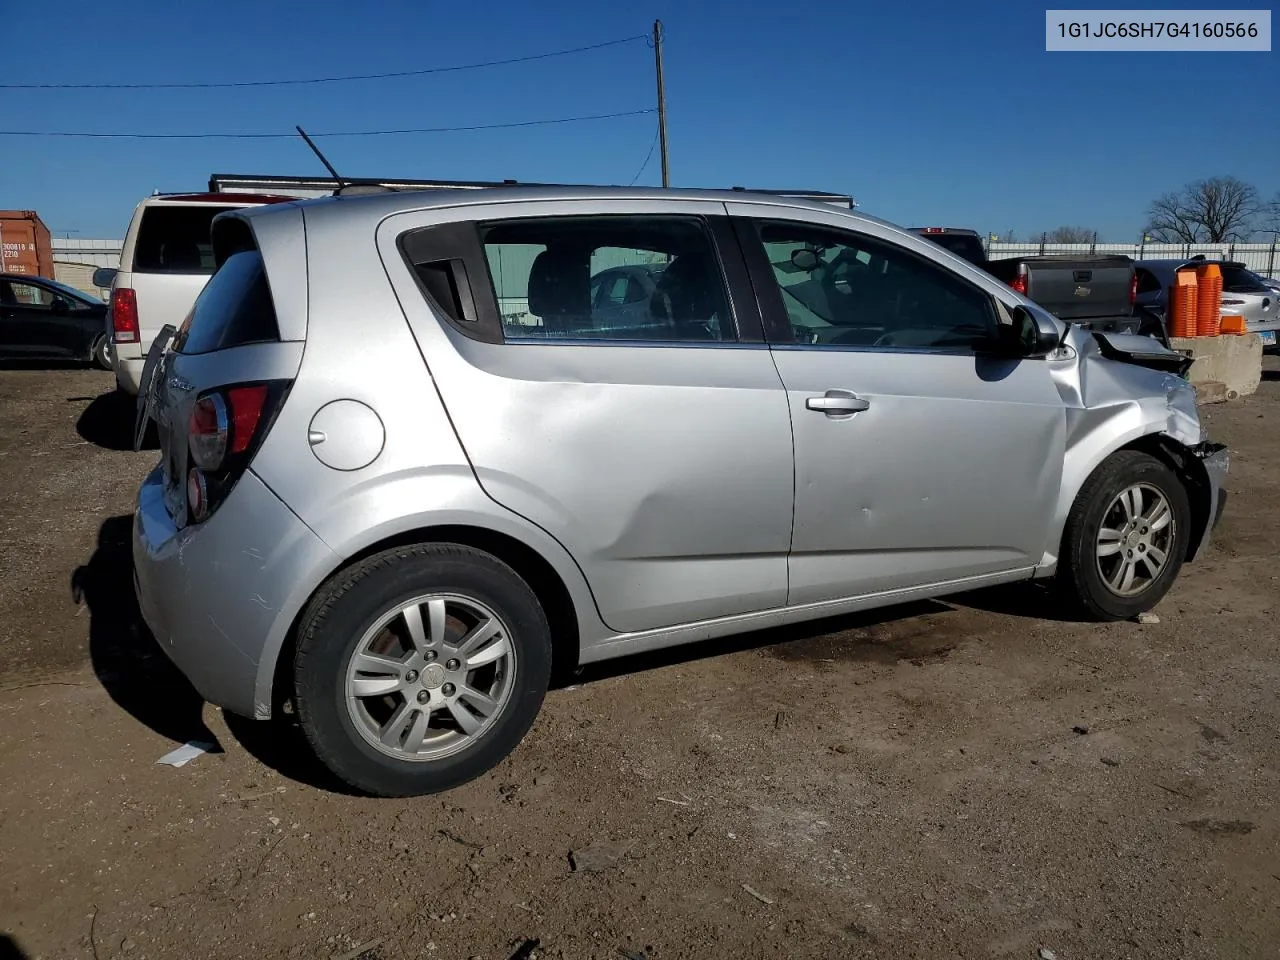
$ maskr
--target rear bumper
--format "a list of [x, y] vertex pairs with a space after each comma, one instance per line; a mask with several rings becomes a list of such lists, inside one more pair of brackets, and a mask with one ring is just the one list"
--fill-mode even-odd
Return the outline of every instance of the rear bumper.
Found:
[[250, 471], [241, 478], [227, 500], [206, 523], [177, 530], [164, 504], [163, 482], [159, 466], [141, 483], [132, 527], [135, 585], [142, 614], [161, 647], [208, 702], [249, 717], [268, 715], [275, 656], [298, 608], [298, 595], [317, 568], [333, 566], [333, 553]]
[[146, 358], [123, 358], [118, 355], [119, 347], [113, 344], [113, 368], [119, 389], [133, 396], [137, 396], [139, 391], [142, 371]]

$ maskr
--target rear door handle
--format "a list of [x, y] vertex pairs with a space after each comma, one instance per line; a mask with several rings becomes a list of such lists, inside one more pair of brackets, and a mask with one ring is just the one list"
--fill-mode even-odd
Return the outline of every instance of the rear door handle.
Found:
[[825, 413], [828, 417], [839, 418], [846, 418], [857, 412], [865, 411], [870, 407], [870, 401], [846, 390], [827, 390], [822, 397], [807, 397], [806, 402], [806, 409]]

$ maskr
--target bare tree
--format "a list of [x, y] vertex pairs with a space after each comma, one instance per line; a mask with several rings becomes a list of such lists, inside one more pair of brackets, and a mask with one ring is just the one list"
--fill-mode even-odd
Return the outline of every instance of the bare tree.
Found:
[[1234, 177], [1211, 178], [1189, 183], [1180, 192], [1166, 193], [1153, 201], [1148, 210], [1148, 229], [1159, 242], [1222, 242], [1247, 240], [1254, 230], [1257, 217], [1262, 210], [1256, 188]]
[[1278, 191], [1266, 205], [1265, 220], [1263, 229], [1267, 232], [1275, 234], [1280, 234], [1280, 191]]
[[1060, 226], [1046, 234], [1046, 241], [1052, 243], [1065, 244], [1088, 243], [1093, 241], [1096, 231], [1084, 227], [1074, 226]]

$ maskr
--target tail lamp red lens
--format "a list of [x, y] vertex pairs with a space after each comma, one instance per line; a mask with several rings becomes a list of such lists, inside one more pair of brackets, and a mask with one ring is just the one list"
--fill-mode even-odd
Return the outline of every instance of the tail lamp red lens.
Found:
[[1028, 286], [1028, 274], [1025, 272], [1020, 272], [1015, 275], [1010, 283], [1011, 288], [1023, 296], [1027, 296]]
[[187, 478], [188, 517], [194, 522], [201, 522], [214, 512], [246, 469], [249, 455], [272, 419], [272, 412], [283, 399], [285, 383], [279, 381], [270, 383], [246, 384], [222, 387], [199, 396], [191, 412], [188, 425], [189, 471]]
[[1138, 278], [1136, 272], [1131, 278], [1129, 293], [1129, 302], [1131, 306], [1135, 304], [1137, 295], [1138, 285]]
[[261, 420], [268, 394], [268, 385], [257, 385], [231, 388], [226, 392], [231, 410], [231, 454], [242, 453], [249, 447]]
[[117, 288], [112, 291], [111, 308], [114, 343], [139, 343], [140, 339], [137, 304], [135, 291], [131, 288]]

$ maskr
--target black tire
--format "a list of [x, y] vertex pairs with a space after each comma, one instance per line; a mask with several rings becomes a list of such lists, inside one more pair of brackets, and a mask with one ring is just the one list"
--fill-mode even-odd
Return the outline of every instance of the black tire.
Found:
[[91, 361], [101, 369], [109, 371], [113, 369], [111, 359], [109, 345], [105, 335], [100, 335], [94, 342], [91, 350], [90, 357]]
[[[1106, 621], [1129, 619], [1153, 608], [1171, 588], [1185, 559], [1189, 541], [1191, 514], [1185, 485], [1169, 466], [1149, 454], [1132, 450], [1122, 450], [1113, 454], [1101, 463], [1084, 483], [1072, 507], [1065, 526], [1057, 581], [1065, 596], [1091, 618]], [[1142, 484], [1159, 492], [1167, 501], [1172, 517], [1172, 531], [1166, 539], [1165, 561], [1157, 575], [1151, 578], [1148, 566], [1141, 567], [1147, 580], [1141, 591], [1131, 596], [1121, 596], [1108, 585], [1100, 564], [1125, 562], [1118, 554], [1115, 561], [1098, 557], [1099, 538], [1103, 523], [1121, 493], [1135, 484]], [[1138, 557], [1121, 543], [1119, 553]], [[1141, 527], [1133, 531], [1140, 536]]]
[[[551, 643], [549, 624], [534, 592], [512, 568], [491, 555], [466, 546], [439, 543], [404, 546], [379, 553], [339, 573], [320, 589], [302, 616], [294, 668], [294, 691], [299, 722], [318, 759], [339, 778], [362, 792], [382, 796], [416, 796], [447, 790], [475, 778], [497, 765], [518, 745], [536, 718], [550, 681]], [[499, 616], [507, 627], [506, 635], [515, 651], [511, 694], [490, 727], [457, 753], [434, 760], [395, 759], [370, 746], [354, 723], [346, 699], [346, 668], [363, 634], [386, 612], [419, 595], [436, 592], [458, 595], [479, 601]]]

